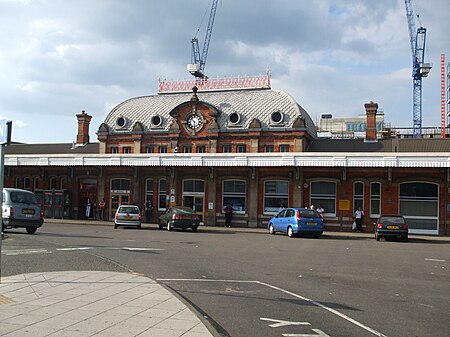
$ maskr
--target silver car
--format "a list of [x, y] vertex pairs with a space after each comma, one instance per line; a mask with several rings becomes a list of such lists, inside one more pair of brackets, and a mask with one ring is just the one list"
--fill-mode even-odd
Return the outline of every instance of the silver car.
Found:
[[118, 226], [133, 226], [141, 229], [142, 216], [139, 207], [135, 205], [120, 205], [115, 214], [114, 221], [114, 226], [115, 230]]
[[39, 227], [41, 227], [44, 221], [43, 213], [37, 201], [35, 194], [32, 192], [27, 190], [11, 188], [4, 188], [3, 191], [2, 218], [2, 228], [25, 228], [28, 234], [34, 234]]

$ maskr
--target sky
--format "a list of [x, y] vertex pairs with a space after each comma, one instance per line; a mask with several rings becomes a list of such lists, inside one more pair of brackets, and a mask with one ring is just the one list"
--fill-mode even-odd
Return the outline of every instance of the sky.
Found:
[[[157, 94], [158, 78], [173, 80], [194, 79], [185, 68], [191, 61], [191, 39], [197, 35], [202, 49], [212, 0], [0, 0], [0, 118], [13, 121], [13, 141], [28, 143], [70, 143], [76, 140], [77, 126], [76, 114], [84, 110], [93, 117], [90, 128], [91, 143], [97, 141], [96, 131], [107, 115], [115, 106], [132, 97]], [[374, 100], [385, 114], [385, 121], [396, 127], [412, 127], [412, 59], [404, 0], [219, 0], [205, 71], [210, 78], [264, 74], [269, 67], [271, 73], [271, 88], [289, 93], [309, 114], [317, 125], [322, 114], [332, 114], [334, 118], [355, 117], [364, 112], [364, 103]], [[446, 0], [413, 0], [414, 9], [421, 19], [415, 25], [427, 28], [427, 61], [434, 63], [430, 75], [423, 79], [423, 126], [440, 126], [440, 55], [445, 54], [450, 62], [450, 2]]]

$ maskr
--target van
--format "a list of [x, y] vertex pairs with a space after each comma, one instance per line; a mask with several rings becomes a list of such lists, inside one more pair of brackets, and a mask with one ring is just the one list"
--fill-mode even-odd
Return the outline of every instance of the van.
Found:
[[27, 190], [12, 188], [4, 188], [3, 191], [2, 218], [2, 233], [4, 228], [25, 228], [28, 234], [34, 234], [38, 228], [42, 226], [44, 221], [43, 213], [37, 201], [35, 194], [32, 192]]

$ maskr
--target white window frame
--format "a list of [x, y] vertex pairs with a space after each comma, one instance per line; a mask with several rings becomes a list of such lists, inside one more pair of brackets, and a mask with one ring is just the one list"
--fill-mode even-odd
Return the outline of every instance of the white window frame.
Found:
[[[324, 207], [325, 212], [324, 215], [327, 217], [336, 217], [337, 207], [337, 182], [332, 180], [315, 180], [310, 182], [310, 206], [312, 203], [316, 207], [320, 204]], [[313, 194], [313, 184], [323, 183], [332, 184], [334, 185], [334, 195], [328, 194]], [[329, 208], [322, 204], [324, 203], [317, 203], [315, 205], [313, 199], [321, 199], [332, 200], [334, 204], [334, 212], [330, 212]]]
[[[361, 201], [361, 208], [364, 212], [364, 194], [365, 186], [364, 182], [360, 181], [357, 181], [353, 182], [353, 214], [354, 214], [358, 207], [356, 205], [356, 200]], [[362, 186], [362, 194], [356, 194], [356, 186], [357, 184], [361, 184]]]
[[[223, 210], [226, 205], [225, 198], [230, 198], [235, 197], [244, 198], [244, 210], [239, 210], [233, 207], [234, 213], [239, 214], [244, 214], [246, 213], [247, 205], [246, 190], [247, 192], [247, 183], [245, 180], [239, 179], [227, 179], [222, 181], [222, 212], [224, 211]], [[225, 183], [228, 182], [239, 182], [244, 183], [244, 192], [226, 192], [225, 189]]]
[[[382, 208], [382, 184], [379, 182], [371, 182], [370, 185], [370, 217], [373, 218], [377, 218], [381, 215], [382, 211], [381, 206]], [[379, 203], [378, 204], [379, 213], [373, 213], [372, 210], [372, 203], [374, 203], [375, 202]], [[379, 185], [379, 195], [377, 195], [373, 194], [373, 185], [375, 185], [375, 184]]]
[[[280, 207], [272, 210], [267, 210], [266, 207], [266, 198], [276, 198], [283, 199], [282, 203], [284, 207], [288, 207], [289, 197], [289, 182], [288, 180], [278, 179], [268, 179], [264, 181], [263, 203], [263, 214], [268, 214], [272, 215], [278, 213], [281, 207], [281, 205], [276, 205]], [[267, 183], [271, 183], [273, 182], [287, 184], [287, 194], [279, 193], [270, 193], [270, 194], [266, 192], [266, 185]]]
[[[161, 211], [165, 211], [167, 208], [167, 180], [164, 178], [158, 180], [158, 210]], [[164, 182], [165, 186], [165, 188], [162, 188], [162, 182]], [[162, 204], [162, 199], [160, 198], [163, 198], [165, 205]]]

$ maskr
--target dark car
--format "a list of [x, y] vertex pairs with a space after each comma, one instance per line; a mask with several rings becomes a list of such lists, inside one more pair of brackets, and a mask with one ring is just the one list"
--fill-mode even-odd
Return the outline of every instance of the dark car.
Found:
[[142, 217], [139, 207], [135, 205], [120, 205], [115, 214], [114, 221], [114, 226], [115, 230], [119, 226], [127, 227], [130, 226], [141, 228]]
[[4, 188], [3, 191], [2, 220], [2, 228], [25, 228], [28, 234], [34, 234], [39, 227], [41, 227], [44, 221], [43, 213], [37, 201], [35, 194], [32, 192], [27, 190], [11, 188]]
[[277, 232], [285, 232], [290, 238], [300, 233], [311, 235], [318, 238], [323, 232], [323, 219], [316, 210], [305, 208], [287, 208], [282, 210], [275, 216], [269, 220], [268, 225], [269, 234], [274, 234]]
[[382, 236], [386, 238], [386, 239], [391, 238], [397, 238], [403, 241], [408, 242], [408, 225], [404, 217], [400, 215], [381, 215], [375, 224], [375, 238], [378, 242]]
[[180, 228], [184, 229], [191, 228], [195, 232], [196, 232], [200, 223], [200, 217], [196, 214], [192, 208], [181, 206], [175, 206], [170, 208], [164, 213], [160, 215], [159, 220], [159, 228], [161, 229], [165, 227], [170, 231], [174, 228]]

